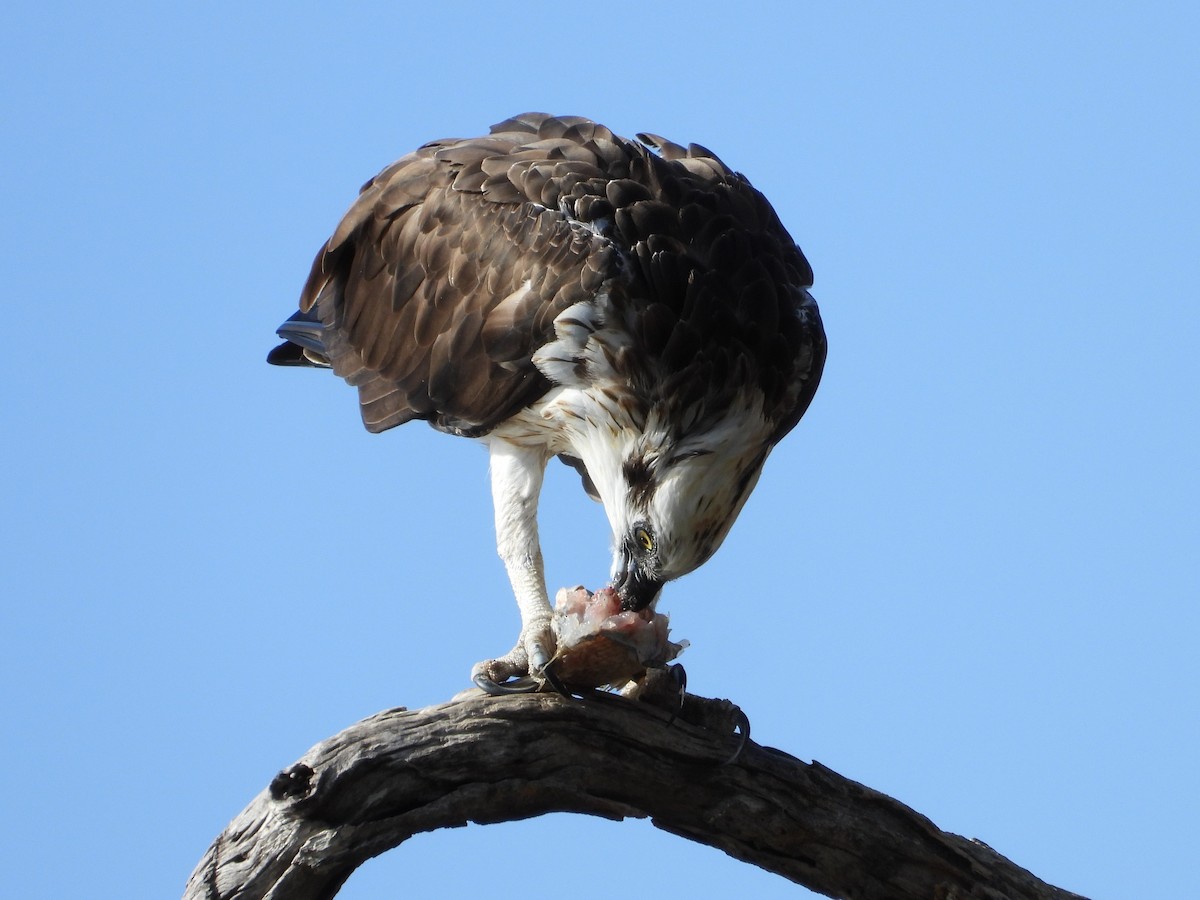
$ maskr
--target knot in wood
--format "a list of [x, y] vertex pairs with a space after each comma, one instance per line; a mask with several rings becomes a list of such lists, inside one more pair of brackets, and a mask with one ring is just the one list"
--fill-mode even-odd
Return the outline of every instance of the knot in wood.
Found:
[[302, 763], [298, 763], [280, 772], [274, 777], [269, 786], [269, 793], [274, 801], [281, 801], [286, 798], [301, 797], [307, 796], [311, 792], [314, 769]]

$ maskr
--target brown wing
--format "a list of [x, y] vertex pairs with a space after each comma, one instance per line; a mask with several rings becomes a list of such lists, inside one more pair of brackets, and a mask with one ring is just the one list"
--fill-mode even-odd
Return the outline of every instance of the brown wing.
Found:
[[730, 170], [714, 153], [695, 143], [684, 147], [656, 135], [638, 134], [639, 140], [657, 154], [643, 152], [632, 159], [628, 177], [609, 183], [606, 194], [613, 210], [612, 237], [629, 259], [629, 291], [615, 298], [638, 353], [628, 355], [639, 369], [624, 373], [650, 405], [660, 407], [659, 421], [674, 422], [683, 431], [704, 428], [739, 411], [749, 388], [761, 392], [762, 410], [773, 425], [771, 442], [778, 441], [798, 422], [816, 393], [826, 356], [826, 341], [817, 305], [807, 290], [814, 280], [811, 267], [764, 196], [741, 175]]
[[813, 280], [811, 267], [764, 196], [742, 176], [729, 170], [712, 152], [694, 143], [685, 148], [654, 135], [640, 134], [639, 139], [659, 153], [644, 160], [645, 173], [634, 167], [632, 182], [615, 183], [609, 195], [614, 200], [617, 241], [628, 248], [635, 287], [630, 296], [646, 298], [626, 306], [627, 329], [640, 337], [639, 357], [655, 361], [645, 393], [667, 409], [664, 419], [695, 428], [729, 416], [750, 385], [761, 391], [764, 414], [774, 424], [772, 442], [778, 441], [798, 422], [816, 393], [826, 354], [826, 340], [816, 303], [808, 292]]
[[543, 394], [550, 386], [530, 356], [551, 338], [556, 315], [605, 288], [632, 350], [613, 357], [637, 402], [664, 407], [665, 418], [684, 429], [727, 416], [748, 386], [758, 386], [777, 441], [799, 420], [817, 388], [827, 348], [818, 310], [809, 293], [812, 270], [764, 197], [705, 148], [693, 143], [686, 148], [654, 135], [640, 135], [641, 144], [625, 140], [585, 118], [525, 114], [496, 125], [487, 137], [432, 142], [388, 167], [366, 186], [316, 260], [301, 299], [301, 309], [322, 324], [299, 323], [290, 331], [301, 345], [272, 355], [281, 363], [299, 362], [314, 351], [359, 390], [364, 424], [377, 432], [419, 417], [446, 431], [470, 435], [485, 433]]
[[529, 358], [553, 334], [552, 320], [565, 308], [590, 296], [620, 271], [610, 242], [560, 211], [560, 200], [574, 189], [578, 195], [602, 190], [631, 150], [605, 129], [585, 121], [531, 115], [500, 124], [485, 138], [433, 142], [391, 165], [369, 182], [316, 259], [301, 298], [301, 311], [314, 313], [324, 323], [323, 354], [337, 373], [358, 387], [364, 425], [377, 432], [413, 419], [425, 419], [445, 431], [481, 435], [539, 397], [550, 386]]

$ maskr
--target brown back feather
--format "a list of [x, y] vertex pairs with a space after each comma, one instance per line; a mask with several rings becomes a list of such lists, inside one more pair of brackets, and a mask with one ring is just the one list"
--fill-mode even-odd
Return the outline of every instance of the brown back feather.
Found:
[[628, 382], [651, 403], [702, 407], [692, 420], [727, 414], [738, 375], [758, 382], [779, 438], [798, 421], [816, 389], [826, 349], [819, 316], [805, 293], [812, 271], [763, 196], [701, 146], [681, 146], [649, 134], [633, 143], [586, 119], [531, 113], [499, 123], [487, 137], [432, 142], [384, 169], [368, 183], [316, 259], [299, 303], [303, 311], [316, 310], [328, 333], [328, 357], [335, 371], [359, 388], [364, 424], [376, 432], [418, 417], [455, 434], [482, 435], [542, 395], [551, 386], [529, 357], [553, 336], [553, 318], [606, 286], [624, 325], [642, 345], [628, 360]]

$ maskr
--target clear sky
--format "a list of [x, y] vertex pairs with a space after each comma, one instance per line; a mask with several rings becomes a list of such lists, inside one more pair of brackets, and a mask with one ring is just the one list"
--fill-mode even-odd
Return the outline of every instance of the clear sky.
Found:
[[[1193, 896], [1200, 748], [1197, 213], [1198, 75], [1195, 4], [649, 4], [294, 4], [42, 3], [8, 11], [0, 39], [0, 225], [6, 253], [0, 568], [1, 895], [14, 898], [175, 897], [212, 838], [274, 775], [319, 740], [384, 707], [442, 702], [466, 685], [470, 663], [510, 646], [518, 619], [493, 543], [484, 451], [416, 424], [373, 437], [360, 428], [354, 392], [326, 373], [268, 368], [263, 361], [318, 249], [366, 177], [429, 138], [472, 135], [524, 109], [588, 115], [627, 135], [643, 130], [709, 146], [764, 191], [812, 262], [831, 348], [823, 385], [808, 416], [775, 453], [731, 537], [708, 565], [664, 594], [695, 692], [739, 701], [761, 740], [899, 798], [945, 829], [980, 839], [1052, 883], [1099, 898]], [[792, 884], [642, 824], [559, 817], [423, 836], [358, 871], [343, 897], [466, 896], [509, 882], [515, 894], [796, 897]], [[551, 586], [601, 583], [608, 567], [608, 526], [569, 470], [549, 477], [542, 520]]]

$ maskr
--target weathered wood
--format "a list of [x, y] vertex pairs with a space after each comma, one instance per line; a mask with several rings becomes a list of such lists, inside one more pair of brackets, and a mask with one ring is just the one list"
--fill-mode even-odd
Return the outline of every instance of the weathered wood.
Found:
[[413, 711], [397, 709], [379, 713], [316, 745], [272, 782], [214, 841], [189, 880], [184, 900], [280, 898], [311, 900], [331, 899], [358, 865], [419, 833], [445, 827], [516, 820], [562, 810], [611, 818], [650, 817], [659, 828], [711, 846], [829, 896], [865, 900], [966, 900], [1047, 900], [1079, 897], [1044, 883], [979, 842], [940, 831], [929, 820], [895, 800], [845, 778], [818, 763], [806, 764], [783, 752], [748, 742], [734, 763], [725, 764], [735, 746], [733, 705], [690, 696], [684, 712], [674, 720], [657, 706], [609, 696], [580, 701], [549, 694], [493, 697], [472, 690], [444, 704]]

